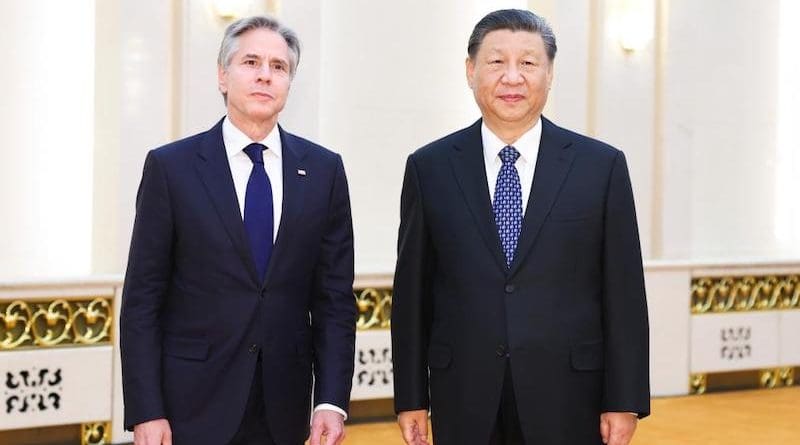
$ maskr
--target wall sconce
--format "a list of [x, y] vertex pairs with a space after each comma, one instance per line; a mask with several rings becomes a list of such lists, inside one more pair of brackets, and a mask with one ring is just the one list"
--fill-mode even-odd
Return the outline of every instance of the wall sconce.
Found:
[[280, 0], [267, 0], [263, 1], [245, 0], [212, 0], [212, 7], [215, 14], [220, 18], [227, 21], [231, 21], [249, 15], [267, 13], [276, 17], [279, 14], [280, 6]]
[[609, 20], [609, 24], [615, 39], [625, 52], [629, 53], [644, 50], [653, 39], [655, 22], [654, 0], [614, 0], [610, 5], [612, 9]]
[[248, 8], [249, 1], [245, 0], [213, 0], [212, 4], [215, 14], [219, 17], [225, 20], [234, 20], [243, 16]]

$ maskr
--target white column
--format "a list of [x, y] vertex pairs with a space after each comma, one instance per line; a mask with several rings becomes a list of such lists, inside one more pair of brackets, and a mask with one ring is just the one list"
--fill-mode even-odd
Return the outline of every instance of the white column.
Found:
[[[94, 223], [94, 261], [93, 272], [118, 273], [124, 271], [135, 212], [135, 200], [146, 151], [173, 140], [176, 134], [173, 112], [176, 101], [174, 89], [176, 68], [175, 33], [175, 3], [158, 0], [125, 0], [120, 2], [99, 2], [97, 10], [97, 90], [96, 136], [94, 190], [95, 202]], [[118, 341], [115, 335], [112, 437], [112, 443], [123, 443], [132, 441], [132, 435], [124, 431]], [[117, 320], [121, 295], [118, 291], [115, 300], [115, 320]]]
[[3, 136], [0, 170], [0, 208], [3, 216], [0, 220], [0, 278], [27, 276], [36, 278], [89, 273], [91, 258], [94, 91], [94, 1], [31, 0], [23, 2], [6, 2], [0, 15], [0, 60], [4, 61], [0, 75], [0, 84], [4, 85], [4, 96], [0, 106], [0, 132]]

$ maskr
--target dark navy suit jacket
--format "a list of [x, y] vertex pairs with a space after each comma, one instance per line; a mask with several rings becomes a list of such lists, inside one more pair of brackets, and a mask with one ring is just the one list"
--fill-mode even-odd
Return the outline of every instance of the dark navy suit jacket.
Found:
[[224, 146], [220, 122], [208, 131], [158, 148], [148, 153], [138, 194], [136, 216], [123, 293], [120, 326], [126, 427], [163, 416], [169, 420], [176, 445], [217, 445], [228, 443], [240, 424], [252, 381], [258, 354], [262, 354], [264, 394], [269, 428], [277, 444], [300, 444], [308, 436], [313, 371], [315, 404], [330, 403], [347, 410], [352, 382], [356, 309], [353, 294], [353, 235], [347, 184], [340, 156], [281, 129], [283, 177], [283, 206], [279, 230], [265, 279], [257, 278]]
[[550, 445], [600, 444], [599, 417], [603, 411], [628, 411], [644, 416], [649, 413], [648, 326], [641, 255], [632, 192], [623, 153], [601, 142], [567, 131], [542, 118], [542, 134], [534, 178], [516, 253], [510, 269], [506, 266], [492, 210], [485, 171], [480, 122], [417, 150], [408, 158], [402, 195], [398, 261], [395, 276], [392, 323], [395, 394], [395, 408], [400, 411], [431, 407], [434, 439], [437, 445], [487, 444], [497, 416], [506, 366], [511, 366], [516, 400], [526, 443]]

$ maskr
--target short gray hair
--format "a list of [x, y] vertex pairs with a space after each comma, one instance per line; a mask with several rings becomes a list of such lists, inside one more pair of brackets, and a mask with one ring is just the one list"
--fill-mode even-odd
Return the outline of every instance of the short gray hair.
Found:
[[300, 43], [297, 34], [274, 18], [266, 16], [253, 16], [236, 20], [227, 27], [220, 48], [217, 62], [220, 67], [227, 69], [231, 62], [233, 55], [238, 48], [239, 37], [243, 34], [251, 30], [258, 29], [267, 29], [275, 32], [282, 36], [286, 42], [289, 49], [290, 74], [293, 76], [295, 74], [300, 57]]
[[543, 40], [549, 60], [553, 61], [557, 51], [556, 40], [552, 29], [546, 20], [530, 11], [517, 9], [505, 9], [492, 12], [483, 17], [475, 26], [468, 42], [468, 54], [470, 59], [474, 59], [486, 35], [490, 32], [500, 30], [525, 31], [539, 34]]

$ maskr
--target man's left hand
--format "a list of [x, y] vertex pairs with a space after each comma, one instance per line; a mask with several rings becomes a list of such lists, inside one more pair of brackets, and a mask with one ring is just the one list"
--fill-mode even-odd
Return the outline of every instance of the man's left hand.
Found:
[[607, 445], [628, 445], [632, 438], [636, 428], [638, 420], [637, 416], [631, 413], [623, 412], [607, 412], [601, 414], [600, 421], [600, 429], [603, 443]]
[[312, 418], [310, 441], [310, 445], [323, 445], [322, 437], [326, 437], [324, 445], [341, 445], [345, 438], [344, 425], [344, 418], [341, 414], [331, 410], [321, 409], [314, 412]]

